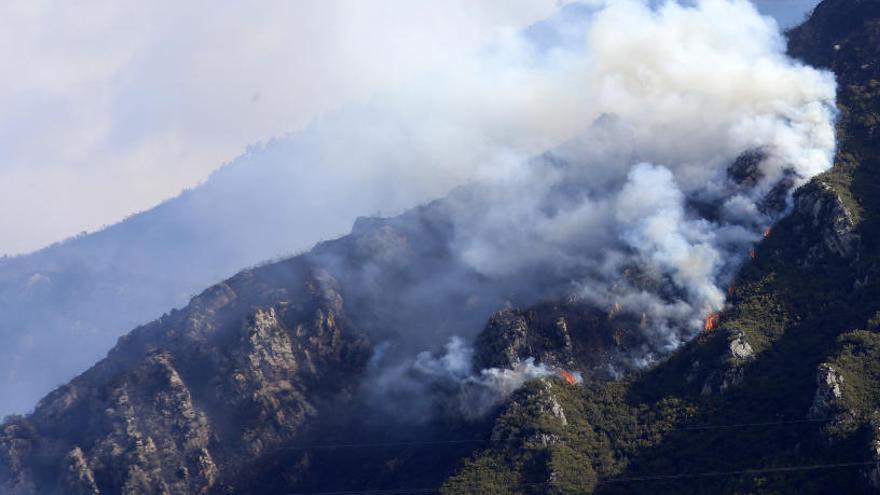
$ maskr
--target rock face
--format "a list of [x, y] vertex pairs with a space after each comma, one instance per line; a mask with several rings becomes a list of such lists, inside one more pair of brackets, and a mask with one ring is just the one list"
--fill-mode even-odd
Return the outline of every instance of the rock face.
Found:
[[[547, 379], [541, 379], [532, 387], [518, 394], [509, 404], [504, 414], [521, 416], [529, 418], [553, 418], [550, 420], [563, 427], [568, 426], [568, 421], [561, 405], [553, 394], [552, 387]], [[515, 441], [534, 445], [538, 447], [546, 447], [558, 441], [558, 437], [545, 431], [537, 430], [524, 437], [508, 431], [501, 425], [496, 425], [491, 437], [493, 442]]]
[[754, 357], [754, 352], [751, 346], [746, 340], [742, 331], [729, 331], [727, 345], [718, 360], [715, 368], [706, 379], [701, 390], [701, 395], [705, 396], [723, 392], [732, 387], [740, 386], [744, 378], [745, 366]]
[[0, 493], [12, 495], [25, 495], [37, 493], [34, 477], [28, 465], [38, 435], [34, 428], [29, 422], [17, 417], [10, 420], [0, 429]]
[[746, 341], [742, 332], [736, 332], [730, 341], [728, 347], [730, 359], [731, 358], [737, 361], [743, 361], [747, 360], [753, 356], [754, 352], [750, 344]]
[[869, 452], [874, 464], [862, 471], [863, 475], [867, 482], [867, 485], [874, 491], [880, 491], [880, 413], [875, 413], [870, 424], [871, 430], [871, 437], [870, 441]]
[[828, 417], [834, 410], [838, 402], [842, 397], [842, 392], [841, 387], [843, 383], [843, 378], [835, 368], [827, 364], [823, 364], [819, 366], [816, 377], [817, 389], [811, 406], [808, 413], [808, 418], [813, 419], [823, 419]]
[[477, 370], [494, 367], [507, 368], [529, 357], [537, 361], [558, 367], [601, 372], [624, 361], [622, 357], [630, 350], [638, 348], [643, 343], [639, 322], [630, 315], [604, 312], [576, 301], [557, 304], [541, 304], [526, 310], [508, 308], [494, 314], [485, 328], [476, 339], [474, 365]]
[[[126, 336], [104, 361], [43, 399], [32, 416], [7, 423], [0, 436], [0, 492], [26, 494], [141, 494], [146, 493], [189, 494], [221, 491], [234, 488], [236, 475], [269, 451], [297, 438], [303, 425], [319, 412], [318, 402], [346, 394], [352, 377], [362, 369], [370, 353], [366, 338], [350, 325], [334, 278], [296, 258], [279, 265], [246, 272], [201, 294], [184, 311], [177, 311]], [[284, 271], [287, 284], [276, 284], [277, 271]]]
[[76, 447], [68, 453], [64, 460], [61, 484], [73, 495], [99, 495], [100, 492], [95, 481], [94, 474], [87, 461], [84, 454], [80, 448]]
[[[319, 464], [327, 478], [345, 478], [363, 465], [350, 460], [376, 456], [351, 482], [369, 482], [401, 465], [374, 453], [349, 458], [349, 463], [337, 466], [337, 451], [322, 456], [299, 450], [306, 440], [322, 440], [361, 411], [352, 406], [360, 378], [370, 365], [371, 345], [404, 331], [429, 337], [412, 340], [418, 351], [465, 328], [483, 328], [475, 343], [475, 368], [508, 367], [530, 356], [540, 362], [587, 372], [614, 369], [621, 357], [650, 351], [640, 336], [645, 321], [613, 310], [607, 313], [574, 300], [540, 304], [521, 310], [522, 280], [491, 282], [454, 262], [448, 248], [453, 228], [443, 219], [442, 207], [430, 206], [396, 219], [361, 219], [350, 236], [319, 245], [311, 254], [248, 271], [201, 293], [185, 308], [127, 334], [103, 361], [43, 399], [31, 416], [11, 418], [0, 427], [0, 494], [279, 493], [306, 476], [310, 465]], [[515, 454], [540, 454], [535, 483], [580, 482], [571, 494], [591, 492], [593, 463], [561, 439], [579, 427], [583, 431], [585, 411], [577, 406], [590, 389], [564, 388], [557, 394], [548, 380], [529, 383], [509, 401], [495, 425], [486, 425], [480, 436], [491, 429], [492, 440], [514, 446]], [[851, 211], [831, 186], [814, 181], [795, 196], [804, 267], [832, 261], [856, 262], [865, 252]], [[749, 363], [758, 360], [744, 333], [728, 330], [689, 377], [704, 396], [724, 392], [743, 383]], [[831, 366], [821, 367], [811, 415], [828, 415], [840, 398], [843, 379]], [[754, 181], [758, 155], [746, 156], [730, 172], [743, 184]], [[640, 432], [627, 448], [633, 448], [677, 423], [675, 420], [654, 431]], [[637, 424], [635, 415], [622, 428], [603, 430], [609, 443]], [[606, 409], [611, 417], [628, 410], [632, 395]], [[263, 475], [280, 478], [277, 490], [262, 490]], [[812, 387], [800, 398], [795, 414], [803, 414], [811, 395]], [[451, 470], [468, 453], [446, 457], [445, 469]], [[440, 456], [432, 452], [412, 463], [429, 464]], [[543, 286], [533, 289], [550, 299], [559, 298]], [[876, 425], [872, 454], [880, 461]], [[879, 476], [876, 468], [866, 472], [876, 487]], [[716, 398], [692, 398], [714, 406]], [[865, 9], [877, 2], [852, 1]], [[35, 289], [46, 282], [38, 276], [32, 281]], [[769, 201], [766, 208], [781, 208], [778, 201]], [[510, 299], [509, 309], [492, 313]], [[658, 449], [665, 456], [675, 449]]]
[[[486, 280], [451, 254], [451, 229], [443, 203], [437, 202], [389, 219], [361, 219], [350, 235], [320, 244], [306, 254], [243, 272], [193, 298], [187, 307], [126, 334], [101, 362], [44, 398], [30, 416], [13, 418], [0, 428], [0, 493], [29, 494], [104, 493], [223, 493], [244, 491], [243, 482], [265, 461], [304, 438], [321, 440], [309, 427], [357, 416], [364, 397], [358, 395], [374, 343], [392, 339], [409, 347], [395, 350], [410, 357], [469, 328], [475, 334], [505, 300], [516, 301], [522, 285], [518, 280]], [[560, 356], [577, 352], [577, 340], [565, 344], [569, 332], [565, 320], [553, 315], [554, 331], [544, 349], [564, 348]], [[310, 468], [307, 456], [298, 468], [285, 474], [291, 480], [303, 480]], [[539, 335], [533, 332], [526, 342], [539, 343]], [[545, 292], [545, 287], [532, 287], [528, 291]]]
[[807, 251], [802, 263], [806, 266], [811, 266], [831, 256], [850, 261], [856, 259], [859, 253], [860, 235], [856, 232], [856, 228], [852, 213], [839, 196], [826, 184], [816, 181], [805, 186], [796, 193], [795, 214], [805, 219], [804, 224], [809, 225], [811, 236], [818, 236], [818, 240]]

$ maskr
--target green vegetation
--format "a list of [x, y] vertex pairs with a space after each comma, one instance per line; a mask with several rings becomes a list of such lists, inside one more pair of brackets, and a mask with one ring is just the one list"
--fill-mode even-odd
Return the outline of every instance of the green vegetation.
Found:
[[842, 335], [839, 339], [839, 352], [829, 360], [829, 364], [839, 371], [843, 379], [842, 390], [843, 396], [842, 400], [846, 409], [862, 419], [868, 419], [877, 410], [877, 406], [880, 402], [880, 334], [863, 330], [859, 330]]
[[[497, 421], [494, 430], [518, 438], [547, 433], [556, 440], [545, 445], [530, 443], [496, 443], [474, 455], [446, 485], [444, 493], [490, 493], [860, 493], [867, 488], [858, 466], [781, 472], [780, 468], [871, 460], [870, 444], [880, 423], [880, 161], [880, 67], [874, 67], [880, 23], [849, 13], [846, 22], [865, 24], [842, 30], [820, 17], [792, 33], [792, 51], [813, 63], [832, 64], [840, 81], [839, 151], [834, 168], [813, 181], [830, 187], [850, 213], [861, 248], [851, 257], [810, 257], [810, 250], [824, 242], [811, 217], [794, 215], [781, 222], [757, 249], [757, 258], [740, 272], [730, 308], [723, 314], [719, 330], [695, 340], [666, 361], [645, 372], [614, 382], [590, 381], [578, 388], [554, 382], [551, 391], [568, 420], [565, 426], [546, 409], [527, 407], [537, 394], [525, 390]], [[842, 375], [842, 397], [828, 421], [807, 419], [817, 387], [817, 369], [826, 362]], [[723, 392], [701, 393], [709, 377], [731, 371], [741, 371], [739, 382]], [[736, 362], [727, 351], [729, 339], [741, 333], [755, 353], [745, 362]], [[859, 47], [828, 54], [833, 45]], [[870, 1], [851, 8], [876, 8]], [[693, 478], [688, 474], [727, 473]], [[667, 474], [681, 478], [658, 479]]]

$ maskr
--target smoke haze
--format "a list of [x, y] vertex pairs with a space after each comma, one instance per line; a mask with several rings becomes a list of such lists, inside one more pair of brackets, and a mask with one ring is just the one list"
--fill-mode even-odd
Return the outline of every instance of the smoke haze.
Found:
[[[643, 316], [646, 344], [629, 364], [641, 367], [672, 351], [702, 330], [706, 316], [723, 308], [726, 288], [764, 230], [790, 210], [792, 190], [831, 167], [834, 150], [834, 77], [787, 58], [776, 24], [760, 16], [747, 1], [705, 0], [689, 7], [670, 2], [653, 9], [641, 2], [621, 0], [597, 7], [583, 24], [584, 41], [548, 51], [534, 51], [515, 43], [504, 50], [504, 79], [516, 80], [513, 91], [502, 84], [455, 86], [468, 91], [446, 96], [464, 97], [476, 115], [468, 123], [439, 125], [435, 122], [457, 122], [460, 105], [444, 100], [429, 112], [416, 112], [429, 129], [469, 129], [467, 135], [454, 140], [454, 157], [433, 146], [431, 156], [412, 161], [428, 168], [393, 172], [399, 178], [418, 170], [416, 182], [404, 181], [403, 191], [420, 191], [421, 177], [451, 177], [472, 182], [468, 189], [445, 199], [454, 227], [453, 250], [463, 263], [492, 280], [517, 278], [522, 285], [539, 286], [549, 280], [596, 307]], [[380, 392], [415, 397], [453, 388], [463, 400], [439, 402], [474, 405], [461, 411], [465, 416], [479, 415], [527, 380], [552, 373], [527, 359], [511, 370], [483, 370], [474, 375], [469, 365], [473, 351], [454, 338], [437, 357], [425, 354], [385, 369], [374, 382]], [[540, 158], [529, 160], [528, 142], [545, 144], [561, 142]], [[529, 136], [508, 146], [493, 136]], [[414, 126], [406, 126], [410, 143], [422, 141]], [[462, 337], [472, 338], [474, 329], [462, 329]]]
[[[447, 246], [460, 264], [482, 277], [542, 288], [545, 281], [598, 307], [646, 315], [646, 349], [634, 359], [645, 365], [698, 333], [705, 315], [724, 306], [724, 289], [763, 230], [784, 215], [792, 189], [830, 167], [834, 148], [834, 78], [788, 58], [776, 22], [761, 16], [746, 0], [704, 0], [692, 5], [621, 0], [573, 5], [522, 32], [504, 31], [477, 52], [315, 119], [304, 130], [253, 148], [214, 174], [203, 186], [109, 231], [30, 258], [8, 262], [11, 272], [0, 295], [14, 317], [8, 333], [34, 327], [7, 349], [10, 363], [0, 413], [22, 408], [102, 355], [119, 334], [185, 300], [186, 295], [243, 267], [280, 254], [309, 248], [316, 240], [343, 234], [357, 217], [370, 213], [394, 214], [457, 190], [442, 202], [452, 228]], [[430, 353], [397, 353], [374, 371], [375, 384], [398, 383], [410, 390], [469, 384], [487, 392], [475, 404], [494, 403], [528, 377], [541, 376], [540, 364], [524, 362], [521, 369], [473, 372], [467, 347], [487, 315], [477, 310], [472, 322], [434, 333], [397, 332], [397, 345]], [[424, 292], [409, 294], [411, 309], [449, 287], [464, 293], [471, 282], [451, 273], [438, 280], [426, 278]], [[36, 373], [60, 348], [77, 357]], [[744, 155], [755, 165], [745, 178], [728, 171]], [[85, 295], [63, 275], [102, 289]], [[74, 265], [104, 270], [92, 279], [68, 268]], [[483, 297], [483, 312], [504, 297]], [[70, 307], [71, 320], [58, 307]]]

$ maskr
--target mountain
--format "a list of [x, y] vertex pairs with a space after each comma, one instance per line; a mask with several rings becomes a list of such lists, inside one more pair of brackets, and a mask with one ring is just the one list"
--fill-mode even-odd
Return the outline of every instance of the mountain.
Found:
[[880, 260], [880, 201], [880, 149], [877, 138], [880, 109], [880, 3], [868, 0], [824, 0], [806, 22], [789, 33], [789, 52], [810, 64], [833, 69], [839, 81], [838, 154], [833, 168], [796, 192], [794, 212], [774, 228], [757, 249], [755, 259], [738, 273], [730, 307], [721, 314], [717, 329], [698, 338], [657, 367], [615, 381], [591, 381], [583, 388], [554, 383], [528, 386], [514, 398], [492, 426], [492, 443], [469, 458], [462, 469], [444, 485], [443, 493], [876, 493], [880, 488]]
[[254, 148], [213, 174], [204, 184], [154, 208], [95, 233], [80, 236], [27, 255], [0, 259], [0, 335], [0, 415], [27, 411], [43, 395], [104, 356], [122, 334], [137, 325], [151, 320], [173, 307], [179, 307], [200, 290], [248, 266], [308, 248], [318, 240], [343, 234], [355, 218], [354, 212], [364, 205], [354, 200], [301, 214], [310, 199], [296, 195], [296, 185], [309, 168], [321, 166], [303, 155], [305, 135], [294, 135]]
[[[877, 490], [880, 460], [880, 367], [880, 259], [878, 255], [876, 130], [878, 112], [876, 67], [880, 14], [873, 1], [825, 0], [806, 23], [789, 34], [791, 54], [834, 71], [840, 84], [839, 148], [834, 168], [796, 191], [791, 214], [776, 225], [737, 274], [728, 305], [708, 331], [647, 369], [632, 365], [632, 358], [659, 351], [643, 339], [644, 316], [602, 309], [571, 293], [572, 272], [547, 270], [489, 276], [474, 269], [454, 249], [453, 218], [460, 203], [480, 204], [480, 190], [461, 189], [446, 198], [392, 218], [359, 218], [349, 236], [322, 243], [308, 253], [241, 272], [194, 297], [189, 304], [129, 333], [95, 366], [41, 400], [31, 415], [10, 417], [0, 428], [0, 492], [12, 494], [361, 492], [371, 490], [461, 493], [719, 492], [854, 493]], [[729, 173], [738, 181], [749, 181], [755, 153], [734, 162]], [[635, 285], [652, 282], [635, 268], [627, 274]], [[473, 336], [473, 349], [462, 348], [455, 335]], [[446, 354], [421, 352], [446, 340]], [[550, 154], [535, 166], [562, 167]], [[107, 303], [103, 311], [124, 311]]]
[[[0, 416], [29, 411], [38, 399], [103, 357], [123, 334], [135, 326], [153, 320], [170, 308], [184, 306], [193, 295], [246, 267], [303, 252], [321, 240], [334, 238], [347, 233], [358, 216], [380, 212], [399, 212], [448, 192], [465, 179], [461, 173], [452, 178], [420, 181], [420, 168], [407, 166], [412, 162], [444, 161], [433, 147], [432, 125], [416, 112], [393, 113], [385, 108], [401, 104], [396, 94], [378, 93], [365, 102], [355, 102], [320, 117], [301, 130], [249, 147], [242, 155], [218, 169], [205, 182], [161, 204], [94, 233], [86, 233], [26, 255], [0, 257], [0, 411]], [[548, 51], [570, 41], [558, 31], [557, 21], [574, 26], [587, 8], [574, 4], [561, 8], [558, 19], [541, 20], [521, 33], [524, 40]], [[419, 80], [401, 83], [400, 93], [411, 99]], [[389, 146], [386, 142], [427, 139], [431, 141], [414, 146]], [[384, 130], [380, 145], [375, 136], [361, 132], [365, 126]], [[416, 133], [413, 119], [431, 130]], [[467, 162], [468, 151], [455, 155], [457, 160]]]
[[[103, 361], [41, 400], [32, 415], [11, 417], [3, 427], [0, 471], [3, 493], [261, 493], [288, 485], [319, 486], [334, 476], [307, 451], [298, 452], [300, 444], [326, 444], [334, 441], [387, 442], [389, 438], [437, 438], [450, 432], [483, 433], [485, 423], [463, 421], [456, 412], [437, 416], [432, 411], [449, 405], [418, 397], [427, 390], [392, 392], [406, 395], [406, 402], [370, 388], [378, 354], [376, 346], [389, 341], [397, 342], [384, 359], [408, 355], [469, 328], [479, 329], [496, 308], [533, 299], [532, 291], [546, 295], [565, 284], [547, 277], [541, 286], [522, 288], [520, 279], [489, 278], [481, 275], [451, 251], [450, 201], [442, 200], [390, 219], [359, 219], [350, 235], [320, 244], [309, 253], [245, 271], [195, 297], [183, 310], [175, 311], [124, 336]], [[576, 301], [552, 308], [543, 321], [532, 321], [533, 315], [511, 309], [493, 316], [480, 349], [479, 366], [510, 366], [523, 345], [543, 362], [585, 369], [603, 369], [628, 345], [638, 345], [638, 321], [611, 317]], [[413, 473], [411, 467], [436, 452], [416, 449], [402, 460], [391, 450], [381, 479], [364, 481], [375, 485], [419, 476], [436, 485], [451, 474], [457, 460], [472, 451], [466, 443], [444, 452], [446, 463]], [[554, 335], [526, 335], [522, 342], [502, 338], [512, 321], [529, 327], [554, 328]], [[595, 333], [570, 333], [560, 319], [582, 326], [589, 322]], [[266, 470], [283, 462], [301, 465], [287, 473]], [[510, 360], [499, 360], [494, 347], [511, 348]], [[451, 403], [457, 390], [438, 397]], [[419, 338], [393, 339], [399, 331]], [[620, 324], [633, 330], [630, 336], [621, 335]], [[480, 391], [475, 389], [468, 400], [475, 401]], [[452, 194], [467, 197], [468, 190]]]

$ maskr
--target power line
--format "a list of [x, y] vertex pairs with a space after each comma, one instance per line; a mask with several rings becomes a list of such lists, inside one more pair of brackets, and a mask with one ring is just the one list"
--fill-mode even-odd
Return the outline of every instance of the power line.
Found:
[[440, 491], [440, 487], [434, 488], [416, 488], [394, 489], [353, 490], [335, 491], [309, 492], [290, 492], [285, 495], [378, 495], [409, 494], [432, 493], [436, 493]]
[[[598, 481], [597, 485], [605, 484], [662, 481], [672, 481], [676, 480], [744, 475], [753, 475], [816, 470], [867, 466], [876, 465], [878, 461], [858, 461], [851, 462], [803, 465], [721, 471], [713, 471], [698, 473], [690, 473], [642, 476], [621, 478], [614, 478]], [[290, 492], [286, 495], [356, 495], [360, 494], [367, 495], [421, 493], [438, 493], [441, 487], [421, 487], [418, 488], [380, 489], [309, 492]], [[532, 487], [552, 485], [556, 482], [541, 482], [539, 483], [522, 483], [517, 486], [528, 486]]]
[[[475, 443], [500, 443], [517, 440], [526, 440], [532, 438], [529, 436], [510, 436], [502, 439], [480, 438], [473, 438], [442, 440], [422, 440], [390, 442], [349, 443], [321, 444], [281, 447], [274, 450], [278, 451], [321, 450], [343, 448], [403, 447], [427, 445], [449, 445]], [[716, 425], [695, 425], [669, 429], [664, 432], [669, 433], [680, 431], [736, 429], [754, 427], [768, 427], [798, 424], [806, 424], [825, 423], [833, 420], [827, 419], [801, 419], [797, 420], [786, 420], [767, 422], [739, 423]]]
[[851, 467], [860, 467], [878, 463], [875, 461], [860, 461], [856, 462], [851, 462], [778, 467], [774, 468], [762, 468], [722, 471], [714, 471], [699, 473], [690, 473], [663, 475], [656, 475], [621, 478], [613, 478], [597, 482], [599, 484], [608, 484], [647, 481], [654, 481], [688, 479], [711, 477], [721, 477], [739, 475], [753, 475], [786, 472], [791, 472], [838, 468]]
[[673, 429], [669, 431], [701, 430], [724, 429], [730, 429], [750, 427], [772, 426], [794, 424], [823, 423], [833, 421], [830, 419], [802, 419], [798, 420], [785, 420], [766, 422], [744, 423], [721, 425], [703, 425], [687, 426]]

